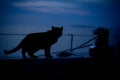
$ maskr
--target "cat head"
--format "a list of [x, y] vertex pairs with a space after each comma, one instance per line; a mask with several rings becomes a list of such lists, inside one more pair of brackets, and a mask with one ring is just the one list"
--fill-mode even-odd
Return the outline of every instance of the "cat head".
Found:
[[63, 26], [59, 27], [55, 27], [53, 26], [51, 27], [53, 32], [56, 37], [58, 37], [62, 36], [63, 28]]

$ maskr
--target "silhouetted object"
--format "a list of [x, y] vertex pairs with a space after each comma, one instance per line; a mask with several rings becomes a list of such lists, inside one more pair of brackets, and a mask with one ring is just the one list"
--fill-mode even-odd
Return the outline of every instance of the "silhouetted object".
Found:
[[74, 55], [73, 53], [69, 52], [61, 52], [56, 56], [63, 57], [68, 57]]
[[109, 57], [114, 56], [114, 51], [113, 47], [109, 46], [109, 30], [104, 28], [99, 28], [95, 30], [93, 30], [93, 34], [97, 36], [95, 39], [95, 45], [90, 47], [89, 52], [90, 50], [90, 56], [104, 57]]
[[56, 27], [52, 26], [52, 30], [46, 31], [48, 32], [33, 33], [27, 35], [20, 43], [17, 47], [13, 49], [8, 51], [6, 50], [4, 50], [5, 55], [6, 54], [10, 54], [13, 53], [22, 48], [22, 55], [24, 59], [28, 58], [26, 56], [26, 52], [27, 52], [29, 56], [33, 58], [37, 58], [38, 57], [34, 55], [34, 53], [41, 49], [44, 49], [45, 53], [45, 57], [47, 58], [51, 58], [52, 56], [50, 54], [50, 50], [51, 46], [57, 42], [59, 37], [63, 36], [62, 35], [63, 27]]
[[117, 56], [120, 57], [120, 40], [119, 38], [117, 49]]
[[107, 47], [109, 44], [109, 38], [108, 40], [109, 36], [109, 30], [104, 28], [99, 28], [95, 30], [94, 30], [93, 34], [98, 36], [95, 40], [95, 45], [98, 47]]

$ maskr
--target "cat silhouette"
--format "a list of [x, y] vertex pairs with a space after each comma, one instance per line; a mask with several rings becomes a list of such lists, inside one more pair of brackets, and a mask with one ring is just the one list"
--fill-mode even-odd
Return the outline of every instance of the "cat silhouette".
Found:
[[63, 27], [57, 27], [51, 26], [52, 29], [45, 32], [31, 33], [26, 36], [19, 44], [20, 45], [16, 45], [18, 46], [13, 49], [9, 50], [6, 50], [5, 48], [4, 53], [5, 54], [11, 54], [19, 50], [19, 49], [23, 49], [21, 50], [23, 59], [27, 59], [26, 53], [28, 53], [28, 55], [32, 58], [38, 58], [38, 56], [35, 56], [34, 53], [41, 49], [44, 49], [45, 53], [45, 58], [50, 58], [52, 57], [50, 53], [51, 46], [57, 42], [59, 37], [63, 36], [62, 35], [63, 29]]

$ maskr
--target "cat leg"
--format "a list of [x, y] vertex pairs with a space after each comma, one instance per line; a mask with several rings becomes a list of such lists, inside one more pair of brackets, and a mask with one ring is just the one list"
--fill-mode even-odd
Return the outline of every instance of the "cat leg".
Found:
[[45, 57], [48, 58], [52, 58], [52, 56], [50, 54], [50, 48], [46, 48], [45, 51]]
[[26, 55], [24, 54], [26, 53], [22, 48], [22, 53], [23, 59], [27, 59]]
[[39, 57], [37, 55], [36, 57], [33, 53], [29, 52], [28, 55], [33, 58], [36, 59]]

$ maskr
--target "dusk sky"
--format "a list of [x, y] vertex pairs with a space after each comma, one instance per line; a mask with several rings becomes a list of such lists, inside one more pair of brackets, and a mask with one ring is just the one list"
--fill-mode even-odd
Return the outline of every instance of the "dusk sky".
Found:
[[[68, 33], [83, 34], [88, 32], [87, 36], [91, 30], [91, 29], [82, 32], [82, 29], [85, 28], [104, 27], [111, 28], [115, 28], [120, 27], [120, 1], [118, 0], [0, 0], [0, 34], [4, 33], [7, 34], [27, 34], [27, 33], [43, 31], [50, 29], [50, 28], [52, 25], [57, 26], [63, 26], [64, 28], [64, 33]], [[78, 30], [82, 27], [81, 31]], [[69, 29], [68, 31], [67, 29], [68, 27]], [[66, 27], [66, 31], [65, 30]]]
[[27, 26], [31, 27], [32, 26], [36, 27], [45, 26], [49, 26], [53, 25], [60, 26], [64, 26], [78, 25], [97, 26], [102, 26], [111, 27], [120, 26], [119, 22], [120, 20], [120, 13], [119, 0], [0, 0], [0, 28], [4, 28], [2, 27], [3, 25], [5, 29], [11, 26]]

